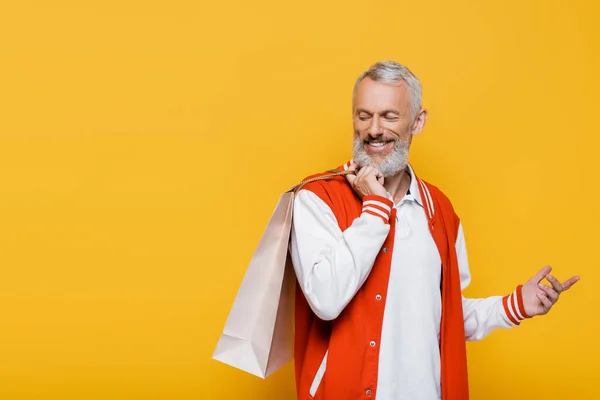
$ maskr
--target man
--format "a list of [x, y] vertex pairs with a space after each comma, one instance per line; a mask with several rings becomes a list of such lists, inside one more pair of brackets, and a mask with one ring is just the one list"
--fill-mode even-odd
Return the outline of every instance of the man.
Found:
[[[290, 249], [298, 283], [296, 307], [295, 354], [298, 399], [336, 400], [357, 399], [397, 400], [402, 399], [468, 399], [468, 391], [465, 340], [480, 340], [496, 329], [519, 325], [523, 319], [547, 313], [562, 293], [579, 280], [578, 276], [561, 283], [549, 274], [551, 267], [545, 267], [531, 279], [508, 295], [477, 299], [463, 298], [462, 292], [471, 280], [462, 225], [449, 200], [438, 188], [418, 178], [407, 161], [412, 138], [423, 130], [428, 112], [421, 107], [421, 84], [407, 68], [395, 62], [382, 62], [374, 65], [359, 77], [354, 88], [353, 103], [354, 150], [352, 160], [338, 170], [348, 170], [348, 175], [306, 184], [296, 195]], [[540, 283], [545, 277], [551, 285]]]

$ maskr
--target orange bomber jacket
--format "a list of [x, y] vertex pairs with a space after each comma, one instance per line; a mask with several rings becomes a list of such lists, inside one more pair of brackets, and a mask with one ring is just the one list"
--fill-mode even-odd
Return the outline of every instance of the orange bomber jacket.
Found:
[[[371, 339], [380, 342], [392, 255], [394, 247], [395, 211], [390, 200], [375, 195], [375, 200], [391, 205], [392, 213], [389, 219], [390, 232], [378, 256], [367, 280], [339, 317], [332, 321], [321, 320], [312, 311], [298, 285], [296, 292], [295, 317], [295, 371], [298, 400], [374, 400], [377, 395], [379, 348], [368, 344]], [[420, 197], [424, 200], [430, 230], [438, 249], [442, 262], [442, 315], [440, 331], [441, 376], [442, 396], [444, 400], [465, 400], [469, 399], [466, 349], [459, 270], [455, 246], [460, 222], [448, 198], [435, 186], [419, 180]], [[332, 179], [308, 183], [302, 190], [311, 190], [332, 209], [342, 232], [363, 212], [363, 202], [353, 191], [343, 175]], [[326, 356], [326, 372], [312, 398], [311, 386]], [[383, 295], [383, 301], [376, 301], [376, 294]], [[307, 178], [317, 177], [322, 173]]]

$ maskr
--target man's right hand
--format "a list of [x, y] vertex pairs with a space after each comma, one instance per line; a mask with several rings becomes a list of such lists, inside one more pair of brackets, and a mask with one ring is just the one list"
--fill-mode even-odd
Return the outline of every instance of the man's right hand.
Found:
[[[378, 195], [387, 198], [387, 192], [383, 185], [384, 181], [383, 174], [377, 169], [371, 166], [367, 166], [360, 169], [358, 173], [345, 175], [347, 180], [355, 192], [361, 199], [365, 196], [370, 195]], [[351, 165], [348, 170], [356, 172], [356, 165]]]

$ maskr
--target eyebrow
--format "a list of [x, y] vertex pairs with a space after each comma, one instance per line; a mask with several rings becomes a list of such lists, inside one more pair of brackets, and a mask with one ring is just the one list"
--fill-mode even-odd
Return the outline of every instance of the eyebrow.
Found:
[[[392, 109], [388, 109], [381, 112], [380, 114], [383, 115], [390, 113], [397, 114], [395, 115], [400, 115], [400, 112], [397, 111]], [[362, 108], [357, 108], [356, 113], [358, 114], [362, 113], [373, 114], [373, 113]]]

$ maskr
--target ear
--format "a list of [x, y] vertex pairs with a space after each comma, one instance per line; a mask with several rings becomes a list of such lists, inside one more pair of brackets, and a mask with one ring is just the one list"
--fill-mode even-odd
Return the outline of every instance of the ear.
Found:
[[428, 113], [426, 109], [421, 109], [417, 115], [414, 122], [413, 123], [412, 130], [411, 134], [415, 136], [419, 134], [424, 128], [427, 118]]

